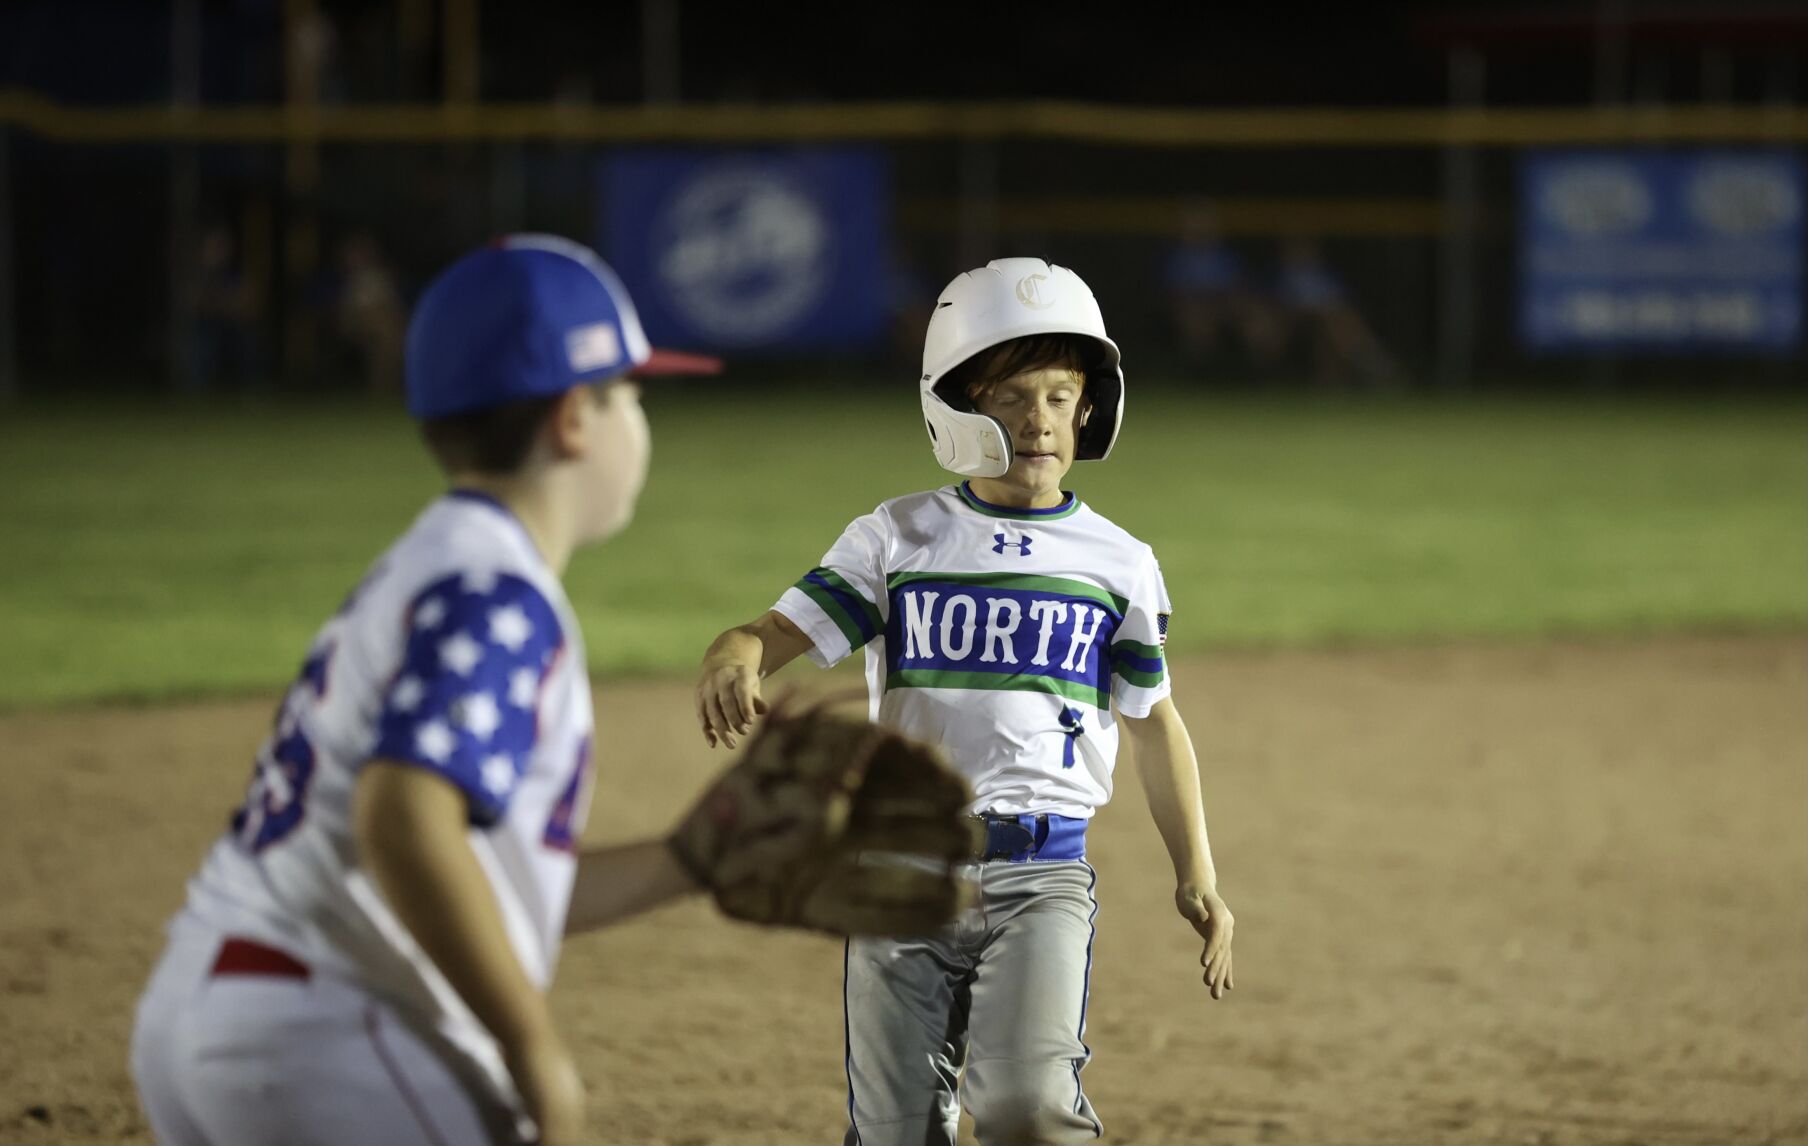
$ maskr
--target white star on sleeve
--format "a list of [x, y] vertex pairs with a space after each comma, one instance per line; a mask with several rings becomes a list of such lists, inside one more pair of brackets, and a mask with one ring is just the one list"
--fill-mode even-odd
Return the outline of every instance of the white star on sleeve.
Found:
[[423, 756], [435, 763], [444, 763], [455, 746], [455, 733], [442, 721], [434, 720], [421, 725], [416, 734], [416, 748]]
[[460, 700], [455, 710], [458, 714], [457, 719], [463, 728], [482, 741], [488, 741], [500, 726], [501, 716], [499, 707], [491, 693], [481, 692], [468, 695]]
[[481, 780], [484, 787], [493, 794], [499, 796], [505, 795], [513, 786], [517, 777], [513, 763], [508, 756], [499, 754], [485, 758], [481, 766]]
[[482, 646], [465, 632], [460, 632], [440, 643], [438, 650], [442, 663], [452, 671], [462, 676], [469, 676], [481, 660], [483, 652]]
[[465, 573], [462, 583], [463, 590], [467, 593], [475, 595], [487, 595], [495, 589], [499, 578], [499, 571], [492, 568], [470, 570]]
[[489, 638], [504, 646], [512, 653], [518, 653], [534, 633], [534, 626], [526, 614], [519, 606], [511, 604], [491, 611], [489, 615]]
[[531, 668], [524, 667], [515, 670], [510, 676], [508, 698], [510, 704], [518, 708], [529, 709], [533, 708], [537, 699], [539, 681], [537, 673]]
[[262, 782], [268, 787], [271, 796], [278, 804], [284, 804], [293, 799], [294, 790], [287, 771], [266, 754], [259, 761], [259, 769]]
[[432, 597], [423, 602], [416, 610], [413, 617], [414, 627], [421, 630], [429, 630], [438, 626], [445, 619], [447, 608], [445, 600], [440, 597]]
[[390, 693], [390, 705], [398, 712], [406, 713], [414, 711], [424, 697], [425, 690], [422, 680], [412, 675], [407, 675], [398, 679]]

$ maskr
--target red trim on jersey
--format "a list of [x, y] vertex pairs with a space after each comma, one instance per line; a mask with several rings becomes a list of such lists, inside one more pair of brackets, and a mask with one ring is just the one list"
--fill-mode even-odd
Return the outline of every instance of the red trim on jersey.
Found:
[[566, 653], [567, 644], [561, 639], [546, 667], [536, 692], [534, 708], [534, 746], [538, 749], [542, 730], [540, 716], [546, 690]]
[[255, 941], [238, 937], [229, 937], [222, 944], [210, 972], [213, 976], [236, 975], [258, 975], [308, 980], [312, 973], [308, 966], [284, 952]]

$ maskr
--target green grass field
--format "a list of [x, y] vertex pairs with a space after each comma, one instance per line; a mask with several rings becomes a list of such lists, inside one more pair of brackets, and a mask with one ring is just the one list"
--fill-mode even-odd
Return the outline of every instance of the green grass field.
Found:
[[[1798, 627], [1808, 623], [1808, 405], [1786, 402], [1516, 401], [1340, 404], [1206, 398], [1135, 391], [1122, 443], [1109, 463], [1079, 465], [1067, 484], [1158, 551], [1175, 603], [1173, 649], [1356, 641]], [[374, 557], [438, 488], [437, 478], [402, 417], [355, 406], [198, 411], [95, 402], [92, 409], [32, 409], [0, 420], [0, 706], [268, 690], [289, 677], [312, 633]], [[597, 673], [687, 673], [715, 631], [758, 613], [822, 554], [848, 520], [890, 495], [940, 484], [908, 392], [816, 405], [807, 392], [720, 386], [648, 397], [656, 444], [652, 477], [634, 527], [605, 547], [580, 554], [567, 575]]]

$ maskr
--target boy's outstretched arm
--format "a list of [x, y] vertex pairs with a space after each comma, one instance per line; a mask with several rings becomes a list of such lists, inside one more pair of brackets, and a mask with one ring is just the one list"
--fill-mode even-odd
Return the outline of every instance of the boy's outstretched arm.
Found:
[[1217, 889], [1217, 878], [1207, 835], [1196, 756], [1187, 730], [1171, 698], [1162, 698], [1145, 718], [1124, 718], [1151, 813], [1176, 871], [1176, 908], [1194, 927], [1206, 943], [1201, 961], [1205, 968], [1204, 979], [1215, 1000], [1233, 987], [1231, 942], [1234, 920]]
[[705, 653], [696, 690], [696, 712], [703, 735], [712, 748], [721, 743], [730, 748], [736, 747], [736, 735], [751, 732], [754, 718], [768, 710], [761, 691], [761, 680], [811, 649], [812, 641], [789, 619], [775, 611], [769, 611], [759, 618], [721, 633]]
[[453, 783], [422, 768], [378, 759], [367, 764], [359, 776], [353, 802], [354, 825], [361, 866], [371, 875], [390, 907], [470, 1009], [500, 1043], [509, 1070], [540, 1129], [542, 1143], [555, 1146], [583, 1141], [584, 1091], [575, 1062], [556, 1029], [545, 996], [530, 980], [510, 944], [498, 902], [467, 839], [467, 797]]
[[580, 856], [564, 933], [570, 935], [606, 927], [671, 900], [703, 889], [679, 862], [665, 840], [653, 840], [584, 850]]

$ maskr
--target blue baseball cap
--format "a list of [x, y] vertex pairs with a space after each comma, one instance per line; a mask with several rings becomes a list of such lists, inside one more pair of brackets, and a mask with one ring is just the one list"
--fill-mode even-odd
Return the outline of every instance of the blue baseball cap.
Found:
[[406, 337], [405, 386], [409, 413], [417, 419], [433, 419], [526, 398], [555, 395], [581, 384], [624, 374], [715, 374], [722, 369], [718, 359], [651, 349], [630, 297], [615, 273], [588, 247], [553, 235], [516, 233], [461, 258], [430, 284], [415, 308]]

